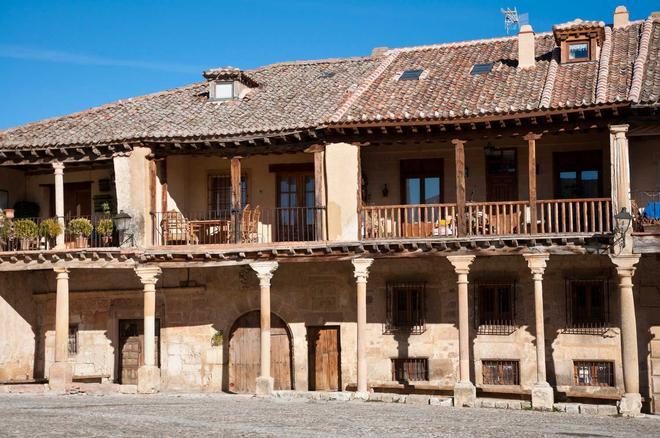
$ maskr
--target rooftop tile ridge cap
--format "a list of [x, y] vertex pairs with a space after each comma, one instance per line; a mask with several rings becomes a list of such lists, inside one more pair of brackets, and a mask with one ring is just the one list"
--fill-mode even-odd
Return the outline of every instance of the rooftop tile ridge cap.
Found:
[[629, 100], [635, 103], [639, 103], [646, 63], [649, 52], [650, 40], [654, 25], [654, 18], [650, 15], [645, 21], [642, 28], [642, 33], [637, 58], [635, 59], [631, 84], [628, 97]]
[[[390, 49], [387, 53], [394, 51], [405, 52], [421, 50], [438, 49], [448, 47], [448, 48], [455, 47], [460, 47], [491, 43], [511, 40], [515, 40], [519, 37], [516, 35], [511, 35], [509, 36], [505, 36], [472, 40], [467, 40], [452, 42], [415, 46], [403, 47]], [[535, 33], [534, 37], [544, 37], [553, 35], [554, 34], [548, 31]]]
[[115, 106], [130, 102], [140, 101], [139, 100], [151, 98], [163, 95], [173, 94], [177, 92], [198, 86], [203, 85], [206, 81], [201, 81], [184, 85], [180, 87], [160, 91], [132, 97], [117, 100], [71, 113], [40, 119], [35, 121], [29, 122], [0, 131], [0, 139], [3, 134], [8, 134], [15, 130], [26, 128], [36, 125], [55, 121], [73, 118], [89, 113], [103, 110]]
[[605, 36], [601, 50], [601, 55], [599, 61], [599, 67], [597, 76], [596, 97], [596, 103], [604, 103], [607, 99], [609, 71], [609, 67], [611, 56], [613, 50], [612, 35], [612, 30], [609, 26], [604, 29]]
[[280, 66], [303, 65], [330, 64], [334, 64], [350, 62], [357, 62], [373, 60], [374, 58], [370, 56], [354, 56], [352, 57], [348, 57], [342, 58], [338, 57], [334, 58], [328, 58], [312, 60], [304, 60], [284, 61], [272, 63], [246, 70], [246, 72], [255, 72], [271, 68]]
[[541, 95], [541, 99], [540, 101], [539, 108], [550, 108], [551, 101], [554, 88], [559, 67], [559, 57], [560, 51], [559, 47], [555, 47], [552, 52], [552, 56]]
[[386, 70], [398, 56], [400, 52], [396, 49], [389, 50], [380, 63], [362, 82], [357, 88], [339, 107], [334, 114], [329, 117], [329, 122], [339, 122], [348, 111], [358, 98], [362, 96], [371, 86]]

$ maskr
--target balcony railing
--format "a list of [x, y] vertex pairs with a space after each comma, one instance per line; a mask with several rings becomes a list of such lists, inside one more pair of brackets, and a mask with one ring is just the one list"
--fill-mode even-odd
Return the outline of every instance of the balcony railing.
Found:
[[117, 235], [112, 218], [106, 215], [93, 215], [89, 216], [64, 217], [64, 228], [56, 218], [15, 218], [9, 219], [4, 216], [0, 217], [0, 251], [14, 251], [51, 250], [55, 248], [58, 235], [64, 234], [65, 249], [116, 247], [118, 243]]
[[288, 207], [264, 209], [249, 206], [239, 211], [225, 210], [199, 213], [174, 211], [152, 213], [153, 233], [153, 246], [182, 245], [203, 245], [253, 243], [296, 242], [321, 241], [325, 239], [325, 207]]
[[471, 202], [466, 204], [464, 214], [465, 224], [465, 234], [460, 233], [458, 222], [458, 210], [456, 204], [388, 205], [384, 206], [363, 206], [360, 213], [360, 226], [361, 238], [369, 240], [407, 238], [506, 236], [541, 234], [604, 234], [612, 231], [611, 199], [607, 198], [591, 198], [587, 199], [539, 200], [533, 216], [529, 201], [484, 202]]

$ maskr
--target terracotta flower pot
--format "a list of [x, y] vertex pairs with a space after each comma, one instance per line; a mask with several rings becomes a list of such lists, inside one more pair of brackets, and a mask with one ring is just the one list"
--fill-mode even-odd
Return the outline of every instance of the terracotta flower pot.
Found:
[[88, 246], [88, 238], [84, 236], [79, 236], [75, 238], [75, 247], [80, 249], [89, 247]]

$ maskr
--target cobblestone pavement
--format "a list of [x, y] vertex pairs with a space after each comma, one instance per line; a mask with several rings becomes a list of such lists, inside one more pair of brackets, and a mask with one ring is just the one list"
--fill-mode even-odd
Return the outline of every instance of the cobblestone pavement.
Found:
[[102, 396], [80, 395], [69, 396], [0, 394], [0, 436], [83, 436], [87, 437], [108, 436], [170, 436], [179, 438], [189, 436], [284, 436], [289, 437], [354, 436], [431, 436], [530, 437], [539, 436], [562, 437], [660, 437], [660, 417], [649, 417], [634, 419], [491, 409], [468, 409], [423, 405], [403, 405], [355, 401], [351, 402], [267, 399], [259, 399], [246, 396], [161, 394], [148, 396], [130, 395], [110, 395]]

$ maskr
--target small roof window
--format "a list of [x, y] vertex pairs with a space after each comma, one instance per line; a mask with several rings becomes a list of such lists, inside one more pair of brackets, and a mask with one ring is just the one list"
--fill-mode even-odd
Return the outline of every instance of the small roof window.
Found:
[[226, 100], [234, 98], [234, 81], [219, 81], [214, 83], [212, 99], [215, 100]]
[[400, 76], [398, 80], [402, 81], [405, 80], [419, 80], [421, 75], [424, 71], [421, 69], [412, 69], [408, 70], [405, 70]]
[[324, 70], [326, 71], [322, 71], [320, 75], [321, 78], [330, 78], [334, 76], [335, 74], [334, 72], [329, 70]]
[[491, 72], [493, 67], [493, 63], [489, 63], [482, 63], [474, 64], [472, 68], [471, 73], [472, 75], [485, 74]]
[[590, 59], [589, 48], [589, 41], [584, 41], [582, 42], [568, 43], [568, 61], [575, 61], [588, 60]]

